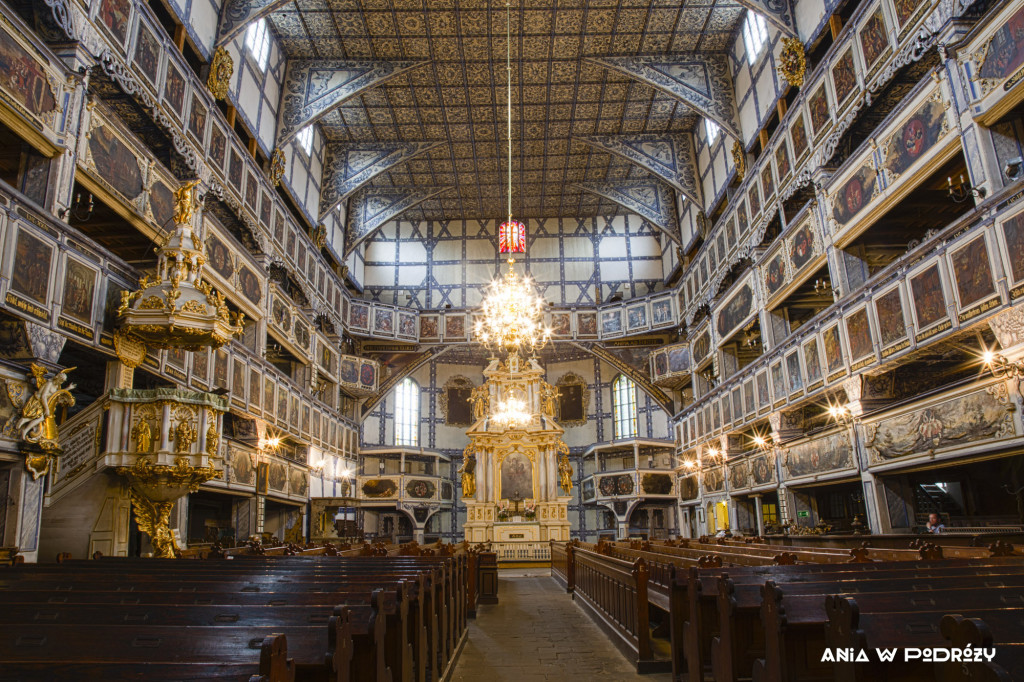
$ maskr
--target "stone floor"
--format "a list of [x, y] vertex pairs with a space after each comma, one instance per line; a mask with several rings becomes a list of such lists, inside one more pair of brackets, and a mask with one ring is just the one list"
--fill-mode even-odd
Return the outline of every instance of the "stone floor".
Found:
[[528, 682], [536, 680], [568, 681], [575, 680], [644, 680], [648, 682], [666, 682], [672, 678], [669, 674], [638, 675], [607, 637], [551, 577], [546, 571], [502, 572], [499, 579], [499, 601], [497, 605], [478, 607], [476, 620], [470, 620], [468, 637], [452, 678], [456, 682]]

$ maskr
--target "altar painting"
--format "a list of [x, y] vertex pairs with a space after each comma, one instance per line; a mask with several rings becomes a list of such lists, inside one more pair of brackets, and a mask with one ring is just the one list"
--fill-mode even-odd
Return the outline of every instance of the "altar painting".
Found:
[[533, 465], [530, 459], [524, 454], [520, 452], [512, 452], [503, 459], [500, 465], [500, 498], [507, 500], [525, 500], [534, 498], [533, 485]]
[[793, 478], [854, 467], [853, 453], [848, 432], [841, 432], [828, 435], [812, 441], [790, 447], [784, 456], [783, 469], [787, 478]]

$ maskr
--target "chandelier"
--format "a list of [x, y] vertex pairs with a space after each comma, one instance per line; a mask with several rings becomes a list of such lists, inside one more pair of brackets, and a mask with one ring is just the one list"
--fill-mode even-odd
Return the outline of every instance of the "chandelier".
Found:
[[508, 398], [497, 403], [497, 408], [491, 418], [496, 425], [505, 430], [521, 428], [527, 425], [530, 421], [532, 416], [528, 410], [525, 401], [517, 398]]
[[474, 338], [492, 351], [535, 353], [550, 340], [551, 330], [544, 323], [545, 300], [538, 294], [532, 281], [527, 275], [519, 276], [515, 270], [515, 254], [526, 251], [526, 227], [524, 223], [514, 220], [512, 214], [512, 181], [511, 22], [510, 3], [506, 1], [507, 25], [507, 66], [508, 219], [499, 226], [499, 252], [507, 255], [508, 270], [505, 276], [493, 280], [487, 287], [480, 312], [473, 326]]

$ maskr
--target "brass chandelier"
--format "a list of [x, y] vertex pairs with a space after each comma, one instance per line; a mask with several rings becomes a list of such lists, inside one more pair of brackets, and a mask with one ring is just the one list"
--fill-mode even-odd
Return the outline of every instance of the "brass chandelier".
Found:
[[512, 118], [511, 20], [510, 3], [506, 1], [507, 25], [507, 98], [508, 170], [508, 220], [499, 227], [499, 251], [507, 254], [508, 271], [505, 275], [494, 280], [487, 287], [481, 308], [473, 327], [474, 338], [493, 352], [520, 352], [531, 356], [546, 345], [551, 336], [551, 329], [544, 322], [545, 300], [538, 294], [533, 282], [528, 275], [519, 276], [515, 270], [515, 254], [525, 252], [525, 225], [513, 219], [512, 212]]

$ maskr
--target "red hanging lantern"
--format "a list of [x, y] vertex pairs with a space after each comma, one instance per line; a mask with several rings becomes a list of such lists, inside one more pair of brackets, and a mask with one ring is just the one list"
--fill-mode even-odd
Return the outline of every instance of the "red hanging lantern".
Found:
[[499, 249], [500, 253], [525, 253], [526, 249], [526, 227], [524, 223], [512, 219], [501, 224], [499, 228]]

